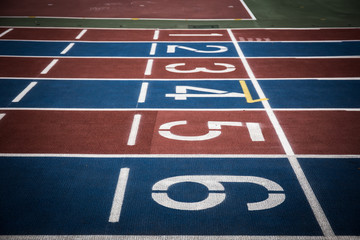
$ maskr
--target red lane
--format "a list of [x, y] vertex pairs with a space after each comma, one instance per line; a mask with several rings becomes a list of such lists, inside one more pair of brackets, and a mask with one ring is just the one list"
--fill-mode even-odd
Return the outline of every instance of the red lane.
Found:
[[[156, 30], [152, 29], [145, 30], [129, 29], [87, 29], [86, 33], [83, 34], [80, 39], [75, 39], [84, 29], [43, 28], [13, 28], [13, 30], [1, 38], [4, 39], [36, 40], [61, 40], [84, 41], [162, 41], [231, 41], [226, 30], [218, 30], [220, 29], [209, 30], [158, 30], [158, 37], [154, 37]], [[0, 28], [0, 33], [8, 29], [4, 28], [2, 31]]]
[[[207, 78], [212, 79], [235, 78], [248, 78], [246, 71], [239, 59], [222, 58], [194, 59], [186, 59], [181, 58], [177, 59], [154, 59], [152, 75], [145, 78], [173, 79], [181, 79], [185, 78], [190, 79]], [[178, 64], [181, 63], [185, 63], [185, 66], [177, 66], [175, 69], [182, 72], [176, 73], [166, 70], [166, 67], [173, 64]], [[222, 73], [221, 71], [225, 70], [227, 68], [220, 65], [215, 65], [215, 63], [226, 64], [233, 66], [234, 71]], [[192, 73], [185, 73], [188, 71], [194, 70], [197, 68], [206, 68], [207, 70], [202, 70], [198, 72]], [[208, 70], [212, 71], [216, 72], [204, 72]]]
[[42, 75], [43, 77], [58, 78], [135, 78], [140, 79], [144, 77], [145, 68], [146, 68], [147, 59], [112, 59], [106, 58], [102, 59], [96, 58], [88, 58], [74, 59], [62, 58], [64, 59], [59, 59], [58, 63], [50, 70], [48, 74]]
[[[151, 154], [167, 153], [182, 154], [182, 153], [197, 154], [207, 153], [210, 154], [284, 154], [283, 150], [274, 130], [265, 112], [261, 111], [222, 112], [167, 112], [158, 112], [155, 128], [156, 132], [162, 124], [175, 121], [187, 120], [187, 125], [178, 126], [171, 128], [171, 132], [178, 135], [189, 136], [199, 136], [208, 133], [209, 129], [207, 125], [208, 121], [225, 121], [242, 122], [243, 127], [227, 126], [221, 126], [221, 136], [210, 140], [202, 141], [183, 141], [167, 139], [161, 136], [155, 132], [152, 142]], [[264, 142], [256, 142], [251, 140], [248, 130], [245, 125], [246, 122], [251, 122], [260, 123], [262, 133], [265, 140]]]
[[105, 59], [93, 58], [95, 59], [85, 58], [78, 59], [74, 58], [61, 58], [47, 74], [40, 74], [50, 63], [54, 59], [50, 58], [29, 58], [7, 57], [0, 57], [0, 77], [33, 77], [56, 78], [138, 78], [143, 79], [147, 61], [146, 59]]
[[[87, 41], [206, 41], [231, 41], [226, 30], [216, 29], [165, 30], [159, 30], [159, 34], [158, 39], [154, 39], [155, 29], [140, 30], [136, 29], [88, 29], [86, 33], [78, 40]], [[360, 40], [360, 28], [355, 28], [351, 29], [331, 29], [309, 30], [296, 30], [250, 29], [232, 30], [237, 40], [242, 41], [309, 41], [332, 40]], [[4, 39], [42, 40], [74, 40], [83, 29], [41, 28], [15, 28], [10, 32], [1, 38]], [[8, 29], [6, 28], [1, 28], [0, 33]]]
[[53, 59], [47, 58], [27, 58], [7, 57], [0, 57], [0, 77], [39, 77], [41, 72], [52, 60]]
[[89, 41], [153, 41], [155, 30], [107, 30], [89, 29], [83, 36], [80, 40]]
[[314, 30], [308, 29], [297, 30], [285, 29], [281, 30], [277, 29], [245, 29], [233, 30], [234, 35], [238, 41], [305, 41], [328, 40], [360, 40], [360, 28], [353, 28], [351, 29], [318, 29]]
[[30, 0], [24, 1], [2, 0], [0, 3], [0, 16], [34, 16], [57, 17], [84, 17], [107, 18], [157, 18], [180, 19], [247, 19], [251, 18], [241, 2], [237, 0], [224, 0], [220, 1], [216, 0], [188, 1], [179, 0], [135, 1], [131, 0], [113, 1], [111, 2], [99, 0], [65, 0], [48, 2], [48, 0]]
[[139, 129], [137, 140], [135, 146], [128, 146], [127, 144], [134, 116], [138, 112], [101, 112], [63, 111], [3, 111], [7, 114], [0, 122], [0, 153], [78, 153], [99, 154], [148, 153], [150, 149], [153, 130], [157, 112], [142, 112], [141, 125]]
[[160, 30], [159, 33], [159, 41], [202, 41], [206, 42], [207, 41], [231, 41], [231, 40], [227, 31], [225, 30], [216, 29], [190, 30], [181, 30], [176, 29], [172, 30]]
[[[145, 76], [145, 70], [149, 59], [95, 58], [59, 58], [59, 61], [51, 68], [47, 74], [40, 74], [50, 63], [54, 59], [50, 58], [32, 58], [10, 57], [0, 57], [0, 77], [33, 77], [56, 78], [109, 78], [140, 79], [145, 77], [149, 79], [170, 79], [193, 78], [207, 78], [211, 79], [222, 78], [248, 78], [245, 70], [239, 59], [154, 59], [151, 75]], [[214, 65], [214, 63], [223, 63], [233, 65], [235, 70], [227, 73], [209, 73], [205, 72], [187, 73], [176, 73], [166, 70], [166, 66], [176, 63], [185, 63], [185, 66], [180, 66], [176, 68], [180, 71], [184, 71], [193, 70], [197, 68], [206, 68], [213, 71], [223, 71], [227, 67]]]
[[360, 77], [360, 58], [335, 58], [331, 59], [323, 58], [305, 58], [307, 59], [299, 58], [247, 58], [248, 61], [254, 73], [257, 78], [317, 78], [356, 77]]
[[15, 28], [10, 32], [1, 38], [4, 39], [11, 39], [34, 40], [62, 40], [85, 41], [152, 41], [154, 34], [155, 30], [130, 30], [108, 29], [89, 29], [82, 35], [80, 39], [75, 39], [84, 29], [80, 29], [42, 28]]
[[[0, 111], [6, 115], [0, 122], [0, 153], [57, 153], [80, 154], [192, 154], [284, 154], [281, 145], [264, 111], [214, 112], [166, 112], [148, 111], [144, 112], [126, 111], [122, 112], [116, 111], [45, 111], [15, 110], [13, 111]], [[160, 135], [159, 130], [161, 125], [174, 121], [188, 121], [187, 125], [171, 127], [171, 133], [183, 136], [194, 136], [203, 135], [209, 133], [208, 121], [224, 121], [241, 122], [244, 126], [222, 126], [220, 135], [212, 139], [200, 141], [186, 141], [170, 139]], [[252, 141], [246, 122], [259, 123], [265, 141]], [[139, 128], [134, 146], [129, 146], [128, 141], [135, 114], [142, 114]]]
[[[238, 79], [249, 78], [242, 64], [238, 59], [226, 58], [202, 59], [183, 59], [179, 58], [167, 59], [154, 59], [152, 69], [150, 75], [145, 75], [148, 59], [142, 58], [138, 59], [108, 58], [60, 58], [47, 74], [40, 74], [48, 65], [52, 60], [52, 58], [33, 58], [11, 57], [0, 57], [0, 77], [34, 77], [57, 78], [110, 78], [139, 79], [143, 78], [152, 79], [218, 79], [236, 78]], [[311, 59], [283, 58], [249, 58], [248, 61], [254, 73], [257, 78], [330, 78], [353, 77], [359, 77], [360, 62], [360, 58], [326, 59], [317, 58]], [[227, 64], [234, 66], [230, 68], [220, 65], [214, 63]], [[174, 64], [186, 64], [173, 67], [170, 67]], [[229, 72], [221, 72], [227, 68]]]
[[360, 154], [360, 134], [359, 136], [360, 128], [360, 112], [342, 111], [276, 111], [276, 115], [293, 149], [296, 154]]
[[58, 29], [38, 28], [13, 28], [13, 30], [8, 33], [0, 39], [9, 39], [30, 40], [74, 40], [79, 33], [80, 33], [81, 29]]

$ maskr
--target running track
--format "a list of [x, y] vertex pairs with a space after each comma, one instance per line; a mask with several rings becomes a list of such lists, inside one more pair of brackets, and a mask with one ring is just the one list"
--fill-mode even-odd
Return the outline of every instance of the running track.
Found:
[[336, 236], [346, 239], [357, 239], [360, 234], [358, 198], [360, 142], [359, 131], [360, 28], [337, 29], [151, 30], [140, 30], [21, 28], [1, 28], [0, 33], [0, 131], [1, 196], [1, 239], [35, 239], [43, 235], [97, 237], [146, 235], [150, 238], [162, 235], [192, 235], [214, 237], [231, 235], [231, 239], [255, 239], [271, 237], [289, 239], [323, 239]]

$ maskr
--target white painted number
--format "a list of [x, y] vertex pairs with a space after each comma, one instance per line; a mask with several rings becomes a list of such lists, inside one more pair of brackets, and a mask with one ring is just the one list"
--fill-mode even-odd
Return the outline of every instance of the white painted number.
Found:
[[[172, 140], [187, 141], [203, 141], [213, 139], [220, 136], [222, 132], [221, 131], [221, 126], [235, 126], [239, 127], [244, 125], [240, 122], [235, 122], [213, 121], [208, 121], [208, 127], [209, 131], [207, 134], [199, 136], [187, 136], [177, 135], [171, 132], [171, 127], [182, 125], [186, 125], [188, 121], [182, 120], [184, 121], [177, 121], [166, 123], [160, 126], [159, 130], [159, 134], [164, 137]], [[258, 123], [246, 123], [252, 141], [265, 141], [265, 140], [261, 131], [260, 124]]]
[[193, 48], [184, 46], [176, 45], [168, 45], [167, 49], [167, 53], [175, 53], [176, 49], [177, 48], [198, 53], [220, 53], [225, 52], [229, 49], [228, 48], [224, 46], [212, 45], [206, 45], [207, 48], [215, 48], [215, 50], [200, 50]]
[[[174, 97], [176, 101], [177, 100], [187, 100], [187, 98], [193, 97], [202, 98], [207, 97], [205, 98], [222, 97], [245, 97], [245, 95], [241, 93], [233, 92], [228, 92], [226, 91], [213, 89], [196, 87], [188, 86], [176, 86], [176, 93], [174, 94], [167, 94], [164, 96], [169, 97]], [[200, 94], [192, 94], [188, 93], [189, 90], [201, 92], [204, 92]]]
[[[259, 202], [247, 203], [247, 207], [249, 211], [256, 211], [270, 209], [282, 204], [285, 200], [285, 196], [283, 188], [277, 183], [265, 178], [250, 176], [233, 176], [211, 175], [189, 175], [185, 176], [177, 176], [164, 179], [154, 184], [152, 190], [153, 191], [152, 196], [153, 200], [159, 204], [165, 207], [178, 210], [195, 211], [212, 208], [222, 203], [226, 197], [225, 189], [221, 182], [242, 183], [251, 183], [259, 185], [265, 188], [269, 191], [276, 192], [274, 193], [269, 193], [267, 199]], [[209, 191], [222, 191], [220, 192], [209, 192], [207, 198], [198, 202], [182, 202], [171, 199], [168, 195], [167, 190], [172, 186], [179, 183], [183, 183], [185, 182], [192, 182], [204, 185]]]
[[232, 72], [236, 70], [235, 66], [234, 66], [230, 64], [222, 63], [214, 63], [215, 66], [221, 66], [225, 67], [225, 69], [219, 70], [214, 70], [208, 69], [205, 67], [196, 67], [195, 69], [185, 70], [181, 70], [177, 69], [177, 67], [187, 65], [184, 63], [173, 63], [175, 64], [170, 64], [165, 67], [167, 71], [175, 73], [196, 73], [200, 72], [215, 73], [223, 73]]

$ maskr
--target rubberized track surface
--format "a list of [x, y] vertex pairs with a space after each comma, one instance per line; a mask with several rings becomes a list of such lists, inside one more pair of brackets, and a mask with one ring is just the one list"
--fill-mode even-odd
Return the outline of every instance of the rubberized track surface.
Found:
[[165, 0], [151, 1], [145, 1], [141, 0], [137, 1], [124, 0], [115, 2], [105, 2], [98, 0], [80, 0], [76, 2], [69, 0], [54, 1], [50, 3], [44, 0], [17, 1], [3, 0], [0, 4], [0, 16], [23, 16], [52, 17], [91, 18], [103, 18], [140, 19], [138, 18], [147, 19], [253, 19], [252, 14], [243, 1], [235, 0], [224, 0], [220, 1], [212, 0], [197, 0], [196, 2], [187, 0], [175, 0], [169, 1]]
[[331, 238], [357, 239], [360, 234], [358, 198], [360, 142], [359, 131], [360, 28], [305, 30], [252, 29], [240, 30], [127, 30], [4, 28], [0, 30], [0, 189], [2, 197], [0, 207], [1, 238], [35, 239], [47, 235], [105, 239], [119, 236], [155, 239], [163, 235], [179, 239], [194, 235], [217, 239], [266, 239], [270, 237], [289, 239], [320, 239]]

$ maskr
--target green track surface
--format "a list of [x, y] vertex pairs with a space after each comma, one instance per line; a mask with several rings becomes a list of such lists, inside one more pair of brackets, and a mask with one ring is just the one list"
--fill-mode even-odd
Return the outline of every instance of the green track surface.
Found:
[[156, 20], [121, 20], [99, 19], [74, 19], [42, 18], [30, 17], [22, 18], [0, 18], [0, 26], [28, 26], [51, 27], [80, 27], [111, 28], [193, 28], [271, 28], [302, 27], [360, 27], [360, 0], [246, 0], [246, 3], [257, 19], [256, 21], [248, 20], [220, 21], [198, 21]]

